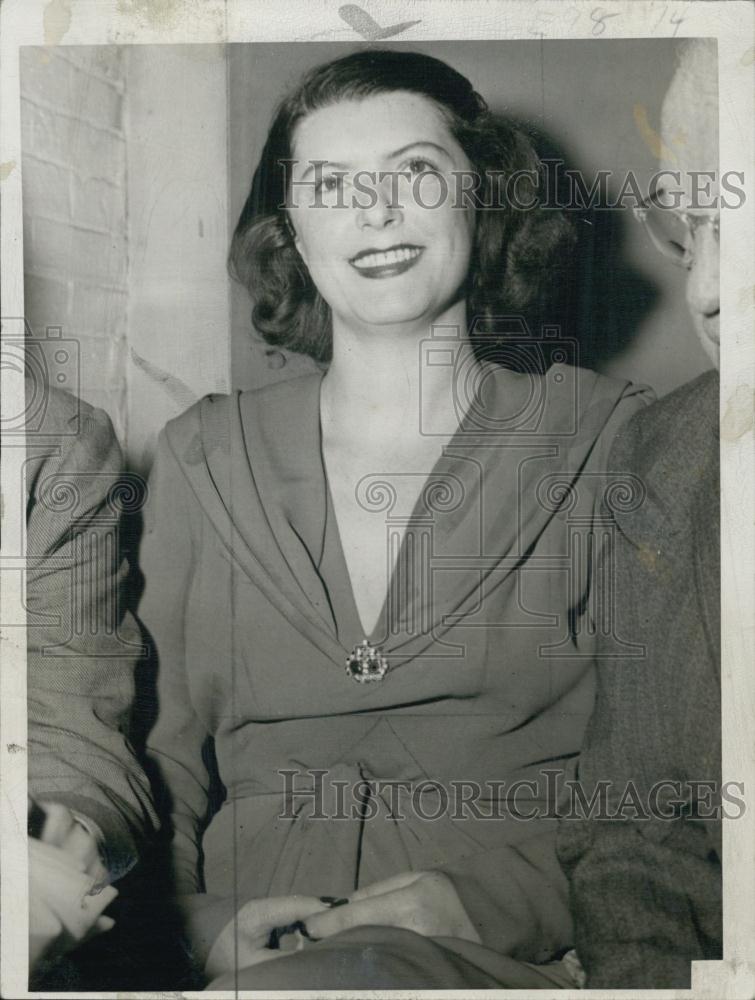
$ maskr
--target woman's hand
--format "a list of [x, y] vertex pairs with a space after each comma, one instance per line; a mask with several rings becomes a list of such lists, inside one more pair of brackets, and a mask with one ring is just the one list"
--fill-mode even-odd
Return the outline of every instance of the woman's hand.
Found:
[[368, 925], [380, 925], [407, 929], [427, 937], [454, 937], [478, 943], [482, 942], [462, 904], [450, 878], [442, 872], [426, 871], [405, 873], [360, 889], [351, 894], [347, 903], [307, 918], [306, 927], [312, 938], [324, 938], [353, 927]]
[[212, 945], [205, 966], [205, 972], [211, 979], [229, 972], [283, 956], [288, 952], [267, 948], [271, 932], [276, 928], [289, 926], [297, 921], [304, 921], [328, 909], [327, 903], [315, 897], [294, 895], [291, 896], [256, 899], [248, 901], [225, 926]]

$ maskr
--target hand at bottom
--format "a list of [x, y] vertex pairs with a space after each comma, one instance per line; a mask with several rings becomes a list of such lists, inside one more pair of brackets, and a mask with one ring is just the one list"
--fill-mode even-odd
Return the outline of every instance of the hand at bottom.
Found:
[[310, 917], [305, 921], [308, 932], [313, 938], [324, 938], [353, 927], [368, 925], [380, 925], [407, 929], [427, 937], [455, 937], [477, 943], [481, 940], [464, 907], [450, 878], [440, 871], [405, 872], [351, 893], [347, 904]]
[[30, 838], [29, 843], [29, 960], [31, 970], [43, 958], [48, 960], [56, 958], [95, 935], [111, 929], [115, 922], [102, 914], [118, 893], [112, 886], [98, 887], [97, 880], [85, 871], [82, 862], [76, 863], [65, 850]]
[[293, 895], [281, 897], [254, 899], [247, 902], [225, 926], [212, 945], [205, 966], [205, 973], [211, 978], [283, 956], [287, 952], [267, 948], [271, 933], [274, 929], [287, 926], [327, 910], [327, 904], [315, 897]]

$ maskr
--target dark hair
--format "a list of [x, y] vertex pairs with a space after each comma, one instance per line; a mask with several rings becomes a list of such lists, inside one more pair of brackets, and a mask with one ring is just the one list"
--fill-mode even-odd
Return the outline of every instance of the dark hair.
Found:
[[229, 262], [230, 273], [246, 287], [254, 302], [252, 322], [268, 343], [307, 354], [321, 363], [330, 360], [332, 344], [330, 308], [321, 297], [296, 249], [284, 207], [287, 200], [285, 161], [292, 161], [292, 138], [296, 125], [311, 112], [342, 100], [359, 99], [381, 93], [403, 91], [420, 95], [436, 103], [453, 135], [482, 179], [477, 195], [480, 205], [489, 204], [500, 183], [495, 179], [522, 172], [521, 179], [530, 182], [517, 189], [524, 204], [534, 202], [532, 209], [505, 207], [488, 211], [478, 205], [476, 230], [467, 288], [469, 321], [526, 312], [538, 298], [548, 266], [571, 229], [561, 213], [539, 208], [536, 197], [543, 169], [531, 141], [521, 128], [496, 118], [466, 78], [444, 62], [424, 54], [401, 50], [363, 49], [309, 71], [297, 87], [278, 107], [231, 243]]

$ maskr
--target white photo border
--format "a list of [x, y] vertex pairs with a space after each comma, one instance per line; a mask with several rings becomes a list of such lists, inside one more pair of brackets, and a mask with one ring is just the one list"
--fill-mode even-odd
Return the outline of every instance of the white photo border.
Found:
[[[363, 2], [362, 9], [383, 26], [409, 24], [395, 39], [403, 42], [466, 39], [620, 39], [660, 37], [714, 37], [719, 43], [720, 172], [744, 169], [745, 208], [725, 214], [721, 225], [721, 311], [725, 319], [721, 343], [722, 657], [723, 779], [745, 782], [746, 813], [738, 819], [723, 822], [724, 960], [694, 963], [692, 990], [624, 991], [559, 991], [559, 996], [617, 997], [621, 996], [749, 998], [755, 995], [755, 675], [755, 527], [755, 446], [753, 427], [755, 376], [755, 212], [755, 137], [755, 5], [746, 0], [717, 3], [699, 0], [424, 0], [403, 2]], [[5, 0], [0, 9], [0, 120], [2, 127], [0, 154], [0, 267], [3, 318], [24, 316], [19, 81], [19, 46], [30, 45], [184, 44], [242, 42], [364, 41], [348, 18], [355, 7], [330, 0], [150, 0]], [[27, 981], [26, 728], [25, 630], [24, 615], [19, 570], [5, 558], [0, 564], [1, 649], [0, 784], [1, 934], [0, 995], [29, 997]], [[25, 454], [22, 443], [15, 441], [2, 454], [3, 539], [8, 551], [24, 551], [24, 523], [20, 482]], [[23, 373], [3, 358], [0, 413], [4, 422], [24, 410]], [[530, 990], [468, 991], [467, 996], [530, 996]], [[120, 993], [87, 993], [87, 997], [167, 996], [166, 992]], [[453, 997], [453, 990], [412, 991], [411, 997]], [[299, 998], [315, 996], [351, 997], [354, 992], [296, 993]], [[369, 996], [405, 996], [409, 993], [370, 991]]]

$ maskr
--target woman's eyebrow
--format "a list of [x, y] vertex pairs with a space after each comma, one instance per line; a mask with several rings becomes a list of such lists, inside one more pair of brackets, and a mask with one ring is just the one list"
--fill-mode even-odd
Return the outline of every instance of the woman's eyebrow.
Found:
[[[430, 140], [415, 140], [388, 154], [385, 158], [391, 160], [401, 156], [409, 150], [418, 147], [430, 147], [450, 159], [452, 159], [451, 153], [444, 147]], [[346, 171], [352, 169], [349, 164], [326, 160], [312, 160], [301, 176], [301, 180], [305, 179], [318, 165], [321, 169], [326, 167], [330, 169], [334, 168]]]
[[335, 168], [346, 171], [350, 169], [348, 165], [343, 163], [326, 160], [311, 160], [309, 165], [305, 170], [301, 176], [301, 181], [318, 166], [320, 169], [327, 168]]
[[389, 154], [388, 159], [393, 159], [416, 147], [430, 147], [444, 155], [448, 158], [452, 159], [451, 153], [444, 147], [430, 140], [416, 140], [400, 148]]

